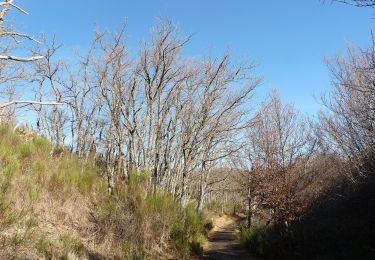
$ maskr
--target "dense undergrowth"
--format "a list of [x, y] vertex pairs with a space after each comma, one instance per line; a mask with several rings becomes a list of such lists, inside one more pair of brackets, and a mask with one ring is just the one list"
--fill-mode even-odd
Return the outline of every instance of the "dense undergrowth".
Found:
[[47, 139], [34, 134], [14, 132], [8, 125], [0, 126], [0, 258], [60, 259], [79, 258], [101, 259], [106, 258], [129, 259], [164, 258], [186, 258], [192, 253], [201, 254], [203, 242], [211, 225], [203, 216], [195, 213], [194, 205], [190, 204], [182, 210], [174, 197], [162, 191], [153, 192], [149, 184], [149, 179], [146, 173], [131, 173], [127, 182], [116, 187], [112, 195], [108, 195], [106, 182], [92, 158], [80, 159], [63, 148], [51, 153], [51, 146]]
[[304, 215], [290, 223], [287, 232], [281, 222], [270, 226], [253, 226], [249, 228], [241, 225], [239, 236], [239, 240], [249, 251], [263, 259], [374, 259], [375, 255], [375, 189], [374, 191], [375, 179], [372, 175], [354, 185], [345, 179], [338, 180], [318, 197]]

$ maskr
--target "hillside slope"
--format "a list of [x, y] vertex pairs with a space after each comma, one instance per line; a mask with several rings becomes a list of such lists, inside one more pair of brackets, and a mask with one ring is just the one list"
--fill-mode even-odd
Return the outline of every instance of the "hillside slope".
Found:
[[192, 206], [182, 211], [173, 197], [160, 191], [152, 193], [146, 173], [133, 173], [127, 182], [115, 189], [113, 195], [108, 194], [105, 180], [92, 158], [81, 159], [61, 148], [51, 156], [51, 145], [46, 139], [35, 134], [15, 132], [8, 126], [0, 126], [0, 259], [14, 258], [19, 259], [106, 259], [160, 258], [176, 258], [189, 256], [193, 245], [203, 241], [206, 232], [203, 225], [203, 217], [196, 215]]

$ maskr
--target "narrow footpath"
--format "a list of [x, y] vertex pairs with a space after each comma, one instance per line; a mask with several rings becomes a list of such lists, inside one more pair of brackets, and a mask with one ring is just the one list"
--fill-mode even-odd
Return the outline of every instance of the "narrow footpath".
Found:
[[240, 217], [232, 217], [224, 215], [223, 216], [214, 218], [213, 220], [214, 226], [209, 235], [208, 240], [204, 248], [204, 259], [230, 260], [234, 259], [239, 260], [257, 260], [252, 256], [241, 246], [236, 237], [237, 231], [240, 221]]

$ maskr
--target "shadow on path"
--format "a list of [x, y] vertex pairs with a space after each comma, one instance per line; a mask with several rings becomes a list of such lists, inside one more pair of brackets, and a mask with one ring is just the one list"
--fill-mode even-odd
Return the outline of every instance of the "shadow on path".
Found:
[[[230, 260], [233, 259], [239, 260], [246, 259], [256, 259], [249, 254], [246, 249], [241, 246], [236, 237], [236, 230], [241, 220], [242, 219], [238, 218], [224, 216], [223, 219], [220, 219], [217, 221], [214, 221], [215, 228], [210, 232], [205, 250], [204, 259]], [[215, 222], [219, 222], [217, 225]]]

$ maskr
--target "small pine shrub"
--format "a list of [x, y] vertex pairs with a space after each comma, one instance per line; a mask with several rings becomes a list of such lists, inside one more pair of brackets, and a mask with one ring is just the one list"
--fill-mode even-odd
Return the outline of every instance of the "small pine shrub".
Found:
[[204, 243], [209, 230], [213, 226], [212, 222], [205, 220], [205, 217], [201, 214], [196, 213], [194, 204], [190, 203], [186, 207], [181, 214], [180, 218], [176, 222], [171, 234], [171, 242], [173, 247], [178, 254], [182, 257], [187, 257], [190, 253], [194, 253], [195, 255], [202, 256], [203, 252], [203, 248], [202, 246]]
[[19, 171], [20, 167], [20, 165], [18, 161], [13, 161], [13, 162], [8, 164], [4, 169], [4, 173], [7, 178], [9, 177], [10, 178]]
[[31, 182], [30, 181], [27, 185], [27, 193], [30, 200], [31, 201], [33, 202], [37, 200], [39, 196], [39, 193], [38, 186]]
[[133, 170], [129, 173], [128, 178], [128, 184], [131, 185], [139, 185], [141, 184], [148, 185], [149, 179], [150, 181], [150, 176], [148, 172], [144, 171], [140, 171], [140, 172]]
[[81, 192], [87, 192], [91, 191], [95, 181], [98, 176], [94, 167], [84, 164], [75, 158], [68, 157], [60, 161], [59, 165], [53, 174], [51, 181], [51, 186], [57, 185], [59, 189], [62, 189], [69, 193], [72, 185], [76, 186]]
[[95, 214], [96, 213], [99, 220], [103, 220], [110, 216], [111, 213], [114, 212], [115, 207], [114, 202], [111, 198], [107, 196], [107, 197], [102, 200], [101, 203], [97, 205]]
[[13, 164], [9, 164], [3, 169], [3, 173], [0, 176], [0, 196], [3, 195], [5, 195], [10, 188], [12, 183], [12, 179], [15, 173], [17, 173], [19, 169], [19, 165], [18, 162], [14, 162]]
[[17, 147], [16, 149], [18, 153], [20, 158], [23, 159], [29, 158], [34, 152], [35, 150], [35, 145], [34, 147], [33, 143], [27, 142], [21, 142]]
[[192, 241], [201, 239], [202, 238], [202, 234], [205, 234], [205, 229], [203, 223], [203, 216], [199, 214], [196, 213], [195, 209], [194, 204], [190, 203], [192, 204], [188, 204], [185, 210], [185, 230], [187, 234]]
[[171, 245], [174, 251], [182, 257], [180, 258], [184, 258], [189, 255], [191, 250], [189, 240], [188, 240], [184, 231], [183, 225], [180, 223], [176, 223], [170, 235]]
[[40, 136], [35, 136], [34, 138], [33, 136], [32, 142], [34, 145], [36, 150], [39, 155], [49, 155], [52, 148], [51, 144], [50, 143], [47, 138]]
[[53, 156], [57, 157], [62, 155], [64, 152], [64, 147], [62, 146], [57, 146], [59, 147], [54, 147], [53, 150]]
[[33, 165], [32, 164], [32, 168], [33, 172], [38, 173], [42, 173], [46, 172], [47, 168], [46, 162], [44, 161], [35, 161]]
[[13, 151], [10, 147], [3, 145], [0, 143], [0, 161], [2, 165], [5, 165], [10, 163], [14, 161], [15, 159], [15, 155], [14, 157]]

